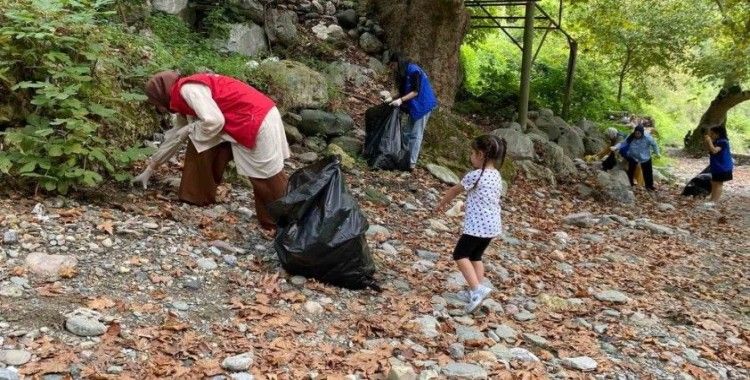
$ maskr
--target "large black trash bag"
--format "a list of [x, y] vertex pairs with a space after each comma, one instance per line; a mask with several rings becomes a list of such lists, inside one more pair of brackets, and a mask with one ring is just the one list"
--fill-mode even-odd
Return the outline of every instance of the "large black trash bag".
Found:
[[711, 192], [711, 184], [712, 176], [710, 172], [710, 166], [705, 168], [705, 169], [695, 177], [690, 180], [686, 185], [682, 193], [683, 196], [691, 196], [695, 197], [699, 196], [703, 197], [708, 196]]
[[373, 277], [376, 269], [366, 239], [365, 234], [369, 226], [356, 201], [348, 191], [345, 185], [338, 156], [330, 156], [309, 166], [299, 169], [290, 177], [287, 195], [269, 206], [269, 211], [277, 223], [278, 233], [275, 239], [274, 245], [283, 268], [291, 274], [314, 278], [327, 283], [351, 289], [379, 288]]
[[409, 150], [401, 136], [401, 122], [400, 111], [398, 107], [393, 107], [387, 104], [376, 106], [367, 110], [365, 116], [366, 132], [364, 150], [364, 156], [367, 160], [370, 167], [375, 169], [388, 170], [401, 170], [405, 171], [409, 169]]

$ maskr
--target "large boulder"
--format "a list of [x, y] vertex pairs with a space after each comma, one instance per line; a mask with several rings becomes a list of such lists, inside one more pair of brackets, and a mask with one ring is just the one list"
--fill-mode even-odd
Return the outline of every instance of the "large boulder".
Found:
[[492, 134], [506, 140], [507, 146], [507, 155], [514, 160], [528, 160], [534, 158], [534, 147], [531, 139], [518, 130], [507, 128], [493, 130]]
[[182, 13], [187, 10], [188, 4], [188, 0], [152, 0], [152, 6], [155, 10], [164, 12], [169, 14], [178, 15]]
[[370, 54], [377, 54], [383, 51], [384, 45], [375, 35], [368, 32], [364, 32], [360, 37], [360, 47], [366, 52]]
[[266, 40], [266, 36], [263, 28], [256, 24], [252, 23], [246, 24], [233, 24], [230, 29], [228, 38], [224, 47], [229, 51], [252, 57], [257, 56], [264, 52], [268, 51], [268, 46]]
[[357, 87], [361, 87], [370, 83], [372, 70], [368, 68], [347, 62], [337, 61], [329, 65], [325, 73], [328, 78], [335, 87], [343, 88], [348, 82]]
[[243, 16], [257, 24], [263, 24], [265, 21], [265, 9], [264, 4], [257, 0], [229, 0], [229, 4], [230, 8], [238, 14]]
[[460, 47], [468, 30], [469, 15], [463, 0], [380, 0], [368, 2], [386, 32], [388, 45], [394, 50], [403, 52], [417, 62], [428, 74], [442, 105], [447, 109], [451, 108], [461, 81], [459, 66]]
[[268, 86], [268, 94], [277, 101], [280, 107], [286, 110], [306, 108], [322, 108], [329, 103], [329, 86], [325, 76], [299, 62], [287, 60], [279, 61], [263, 61], [259, 67], [259, 74], [265, 77], [265, 81]]
[[343, 28], [348, 29], [352, 29], [357, 27], [358, 21], [358, 17], [356, 11], [353, 9], [348, 9], [337, 12], [335, 16], [336, 16], [338, 22]]
[[620, 203], [631, 204], [635, 202], [635, 197], [627, 175], [623, 170], [614, 169], [609, 171], [600, 171], [597, 175], [597, 182], [601, 189], [602, 193], [610, 199]]
[[547, 134], [548, 138], [553, 141], [557, 141], [562, 133], [562, 131], [568, 128], [567, 123], [561, 118], [557, 116], [550, 116], [546, 113], [540, 112], [539, 116], [534, 122], [537, 128]]
[[533, 142], [537, 156], [542, 164], [552, 170], [558, 178], [567, 178], [577, 173], [577, 170], [572, 160], [566, 156], [562, 148], [558, 145], [550, 141], [544, 142], [540, 139]]
[[288, 47], [296, 45], [299, 38], [297, 26], [298, 18], [296, 12], [288, 10], [270, 9], [265, 16], [265, 28], [268, 39], [271, 44], [280, 44]]
[[590, 136], [586, 136], [583, 140], [584, 145], [585, 149], [585, 154], [590, 155], [596, 154], [608, 146], [606, 141], [598, 137]]
[[517, 170], [524, 174], [524, 178], [534, 181], [542, 181], [553, 186], [556, 186], [556, 181], [555, 176], [551, 169], [540, 165], [528, 160], [520, 161], [515, 163]]
[[299, 130], [304, 134], [308, 136], [341, 136], [353, 129], [355, 124], [353, 120], [349, 115], [342, 113], [331, 113], [320, 110], [310, 109], [301, 111], [302, 121], [299, 126]]
[[598, 132], [598, 128], [597, 128], [596, 124], [589, 120], [583, 119], [576, 124], [588, 137], [589, 134]]
[[557, 141], [557, 143], [563, 150], [566, 156], [573, 158], [579, 158], [584, 156], [585, 152], [585, 148], [584, 143], [582, 137], [583, 135], [578, 133], [577, 131], [571, 128], [563, 130], [560, 136]]
[[360, 140], [354, 137], [348, 136], [342, 136], [333, 139], [329, 143], [334, 144], [340, 147], [346, 152], [353, 157], [359, 156], [362, 151], [363, 144]]

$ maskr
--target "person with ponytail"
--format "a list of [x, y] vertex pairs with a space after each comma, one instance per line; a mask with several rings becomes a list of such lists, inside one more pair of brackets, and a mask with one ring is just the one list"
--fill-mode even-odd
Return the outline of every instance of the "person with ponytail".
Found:
[[395, 74], [396, 83], [399, 89], [399, 96], [390, 102], [390, 106], [399, 107], [408, 112], [408, 123], [402, 132], [403, 140], [407, 142], [410, 153], [409, 160], [409, 169], [413, 170], [416, 166], [421, 148], [425, 129], [432, 112], [437, 107], [438, 102], [428, 77], [423, 69], [400, 53], [395, 53], [390, 58], [389, 65]]
[[716, 202], [720, 199], [724, 182], [731, 181], [733, 177], [733, 163], [726, 128], [718, 126], [719, 127], [712, 127], [704, 137], [706, 147], [710, 155], [710, 164], [709, 166], [712, 177], [711, 182], [711, 191], [710, 202]]
[[453, 258], [469, 286], [469, 290], [459, 293], [459, 298], [466, 302], [466, 313], [473, 313], [493, 289], [482, 284], [484, 277], [483, 254], [493, 239], [502, 233], [501, 210], [502, 177], [498, 169], [502, 167], [506, 154], [507, 144], [505, 140], [493, 135], [483, 135], [476, 138], [471, 145], [472, 150], [470, 160], [474, 170], [469, 172], [460, 183], [448, 190], [436, 206], [436, 212], [440, 212], [461, 193], [466, 193], [466, 206], [463, 231], [453, 252]]

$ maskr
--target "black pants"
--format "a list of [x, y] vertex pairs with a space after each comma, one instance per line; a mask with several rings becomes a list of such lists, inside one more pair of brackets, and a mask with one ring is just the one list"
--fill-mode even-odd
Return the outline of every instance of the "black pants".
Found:
[[[653, 183], [653, 179], [652, 160], [645, 161], [647, 162], [640, 163], [646, 189], [651, 190], [655, 190]], [[628, 158], [629, 165], [627, 174], [632, 187], [634, 184], [634, 175], [638, 164], [639, 163], [631, 158]]]
[[604, 171], [608, 171], [614, 168], [617, 164], [617, 160], [615, 154], [615, 152], [611, 152], [607, 157], [602, 163], [602, 168]]

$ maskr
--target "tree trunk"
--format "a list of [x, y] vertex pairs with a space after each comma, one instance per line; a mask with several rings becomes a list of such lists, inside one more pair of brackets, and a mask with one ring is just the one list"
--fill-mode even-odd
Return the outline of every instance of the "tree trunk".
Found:
[[617, 97], [617, 104], [621, 103], [621, 101], [623, 90], [625, 77], [629, 68], [630, 61], [632, 56], [630, 49], [628, 48], [625, 62], [624, 62], [619, 74], [618, 90]]
[[374, 8], [375, 13], [387, 33], [387, 40], [391, 50], [400, 50], [425, 69], [441, 102], [441, 107], [452, 108], [460, 82], [459, 65], [460, 47], [468, 30], [469, 16], [462, 0], [379, 0], [370, 2]]
[[727, 88], [723, 88], [711, 103], [701, 118], [698, 125], [692, 133], [689, 139], [686, 138], [685, 151], [694, 154], [700, 154], [705, 152], [703, 141], [703, 137], [708, 129], [712, 127], [719, 126], [726, 127], [727, 114], [732, 108], [741, 103], [750, 99], [750, 90], [742, 91], [740, 85]]

